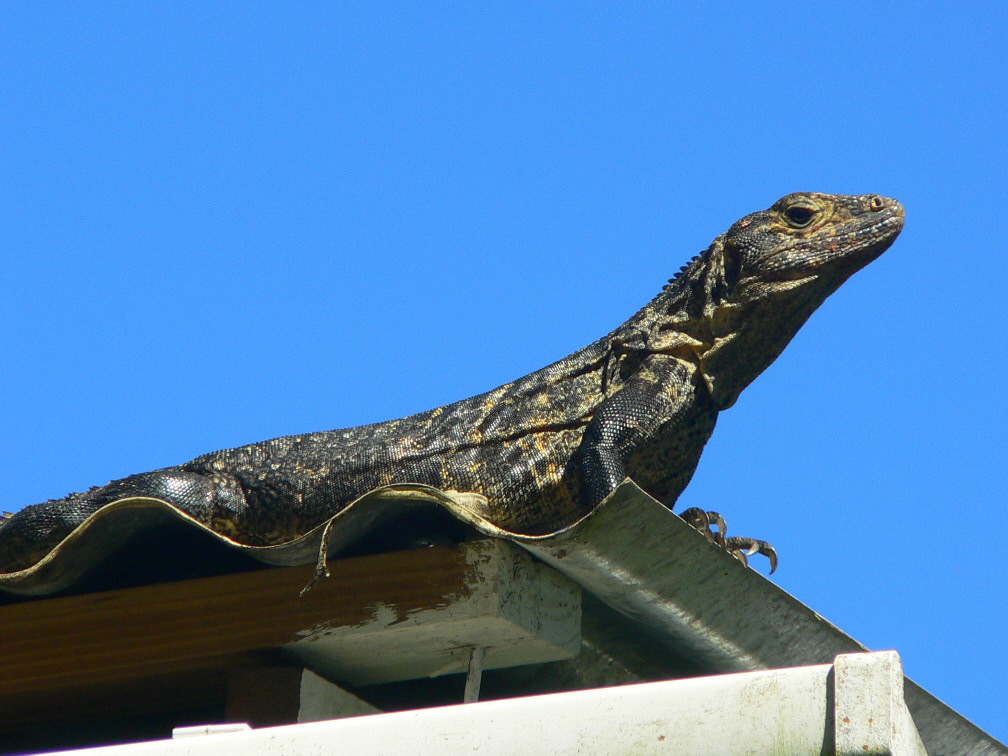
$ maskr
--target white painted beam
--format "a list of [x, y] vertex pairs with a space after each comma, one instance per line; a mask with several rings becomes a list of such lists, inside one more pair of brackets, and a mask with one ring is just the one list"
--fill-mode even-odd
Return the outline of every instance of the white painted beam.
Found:
[[303, 665], [318, 671], [329, 678], [352, 686], [469, 672], [474, 649], [481, 649], [480, 669], [490, 669], [573, 658], [581, 647], [581, 589], [563, 575], [529, 556], [525, 551], [504, 540], [494, 539], [469, 542], [460, 546], [465, 549], [464, 590], [430, 605], [405, 612], [395, 604], [371, 604], [369, 620], [348, 626], [324, 623], [299, 633], [301, 639], [284, 647]]

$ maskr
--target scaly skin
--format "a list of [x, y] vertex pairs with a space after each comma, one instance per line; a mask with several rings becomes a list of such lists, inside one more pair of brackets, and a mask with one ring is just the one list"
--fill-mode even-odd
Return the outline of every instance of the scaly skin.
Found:
[[[517, 533], [540, 534], [559, 530], [590, 511], [627, 476], [671, 507], [691, 478], [720, 411], [732, 406], [742, 390], [778, 356], [811, 313], [845, 280], [888, 248], [902, 229], [905, 212], [898, 202], [872, 195], [791, 194], [767, 209], [742, 218], [690, 262], [651, 302], [613, 332], [564, 359], [485, 394], [402, 419], [360, 427], [288, 437], [208, 454], [181, 465], [133, 476], [62, 499], [31, 506], [0, 522], [0, 573], [26, 568], [38, 561], [101, 506], [132, 495], [163, 499], [218, 532], [248, 546], [286, 543], [328, 519], [362, 494], [386, 484], [410, 482], [485, 495], [489, 504], [485, 516], [500, 527]], [[728, 538], [728, 549], [770, 551], [763, 542]], [[719, 516], [690, 510], [687, 519], [703, 529]]]

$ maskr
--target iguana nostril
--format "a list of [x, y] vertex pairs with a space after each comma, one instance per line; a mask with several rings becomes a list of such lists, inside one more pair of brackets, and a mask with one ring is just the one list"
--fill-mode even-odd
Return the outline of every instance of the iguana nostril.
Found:
[[873, 211], [881, 211], [884, 207], [884, 202], [882, 198], [877, 195], [873, 195], [870, 200], [870, 209]]

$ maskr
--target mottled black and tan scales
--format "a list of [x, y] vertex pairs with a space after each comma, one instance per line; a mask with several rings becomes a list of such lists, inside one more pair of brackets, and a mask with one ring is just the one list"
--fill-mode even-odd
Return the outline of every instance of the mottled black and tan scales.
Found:
[[[897, 201], [874, 195], [848, 196], [798, 192], [740, 220], [695, 258], [650, 302], [613, 332], [558, 362], [484, 394], [399, 420], [340, 430], [285, 437], [205, 455], [180, 465], [132, 476], [61, 499], [30, 506], [0, 522], [0, 573], [31, 568], [100, 507], [131, 496], [163, 500], [220, 534], [249, 547], [286, 543], [324, 522], [366, 492], [392, 483], [419, 483], [447, 490], [479, 493], [487, 498], [486, 518], [503, 529], [525, 535], [558, 531], [586, 514], [628, 476], [671, 508], [692, 476], [721, 411], [733, 405], [742, 390], [776, 358], [815, 309], [851, 275], [886, 251], [904, 226], [904, 209]], [[761, 541], [728, 538], [727, 548], [773, 552]], [[706, 529], [705, 513], [690, 512], [689, 520]]]

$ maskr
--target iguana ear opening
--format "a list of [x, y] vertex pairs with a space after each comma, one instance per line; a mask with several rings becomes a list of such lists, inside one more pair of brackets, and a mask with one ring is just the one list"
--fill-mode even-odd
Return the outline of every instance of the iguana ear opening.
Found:
[[734, 241], [727, 241], [723, 243], [722, 253], [722, 257], [725, 283], [729, 291], [734, 288], [740, 277], [742, 250]]

